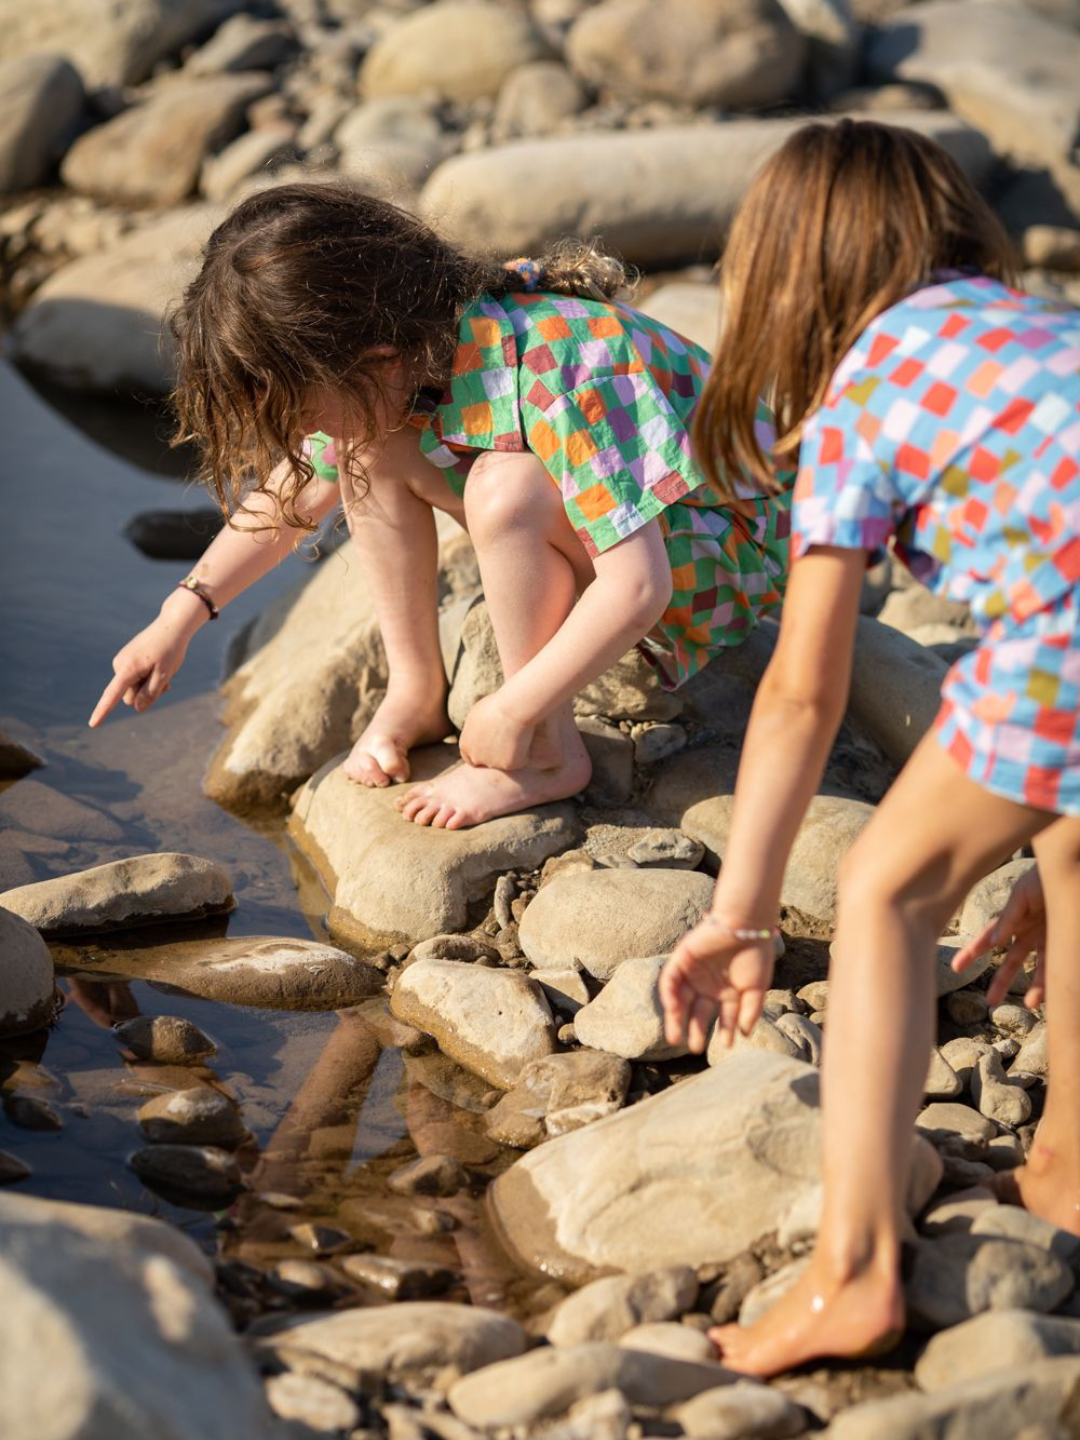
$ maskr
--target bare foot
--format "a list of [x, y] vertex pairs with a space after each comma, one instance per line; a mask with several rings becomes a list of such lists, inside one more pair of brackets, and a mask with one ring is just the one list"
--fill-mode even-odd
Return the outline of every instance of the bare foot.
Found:
[[1068, 1175], [1053, 1148], [1036, 1140], [1026, 1165], [997, 1175], [993, 1188], [1000, 1203], [1020, 1206], [1061, 1229], [1080, 1236], [1080, 1177]]
[[867, 1268], [841, 1282], [815, 1263], [783, 1297], [755, 1324], [745, 1329], [736, 1324], [717, 1327], [708, 1332], [726, 1367], [757, 1377], [772, 1376], [819, 1357], [861, 1358], [891, 1348], [904, 1330], [904, 1308], [902, 1291], [897, 1274]]
[[550, 769], [527, 767], [510, 772], [461, 764], [434, 780], [414, 787], [395, 803], [405, 819], [435, 828], [458, 829], [480, 824], [495, 817], [528, 809], [535, 805], [569, 797], [583, 788], [590, 778], [591, 766], [583, 745], [580, 750]]
[[414, 695], [396, 695], [389, 691], [363, 733], [355, 743], [343, 767], [348, 778], [370, 787], [382, 788], [409, 778], [408, 751], [416, 745], [437, 742], [453, 732], [445, 705], [445, 686], [440, 686], [435, 692], [419, 702]]

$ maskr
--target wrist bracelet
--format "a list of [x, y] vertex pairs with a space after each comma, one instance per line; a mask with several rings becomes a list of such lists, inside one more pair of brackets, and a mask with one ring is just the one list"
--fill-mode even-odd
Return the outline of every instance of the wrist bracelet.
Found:
[[199, 581], [193, 576], [188, 576], [178, 582], [177, 587], [187, 590], [199, 598], [207, 608], [210, 620], [216, 620], [219, 615], [219, 610], [215, 605], [209, 594]]
[[779, 927], [739, 927], [733, 926], [711, 912], [706, 912], [702, 917], [702, 922], [720, 929], [733, 938], [745, 941], [753, 941], [776, 940], [780, 934]]

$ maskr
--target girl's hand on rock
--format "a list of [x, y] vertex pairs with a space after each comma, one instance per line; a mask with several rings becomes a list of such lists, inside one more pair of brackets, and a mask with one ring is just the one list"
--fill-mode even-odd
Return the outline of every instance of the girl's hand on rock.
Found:
[[188, 620], [180, 620], [163, 610], [162, 614], [118, 652], [113, 661], [114, 678], [104, 690], [88, 721], [91, 728], [98, 726], [120, 700], [140, 713], [150, 707], [169, 687], [170, 682], [183, 663], [190, 640], [195, 628]]
[[760, 1016], [766, 991], [772, 979], [775, 946], [772, 939], [749, 942], [732, 938], [708, 923], [701, 923], [683, 937], [660, 973], [659, 992], [664, 1009], [666, 1041], [673, 1046], [686, 1043], [694, 1053], [704, 1052], [714, 1016], [722, 1045], [731, 1046], [737, 1031], [747, 1035]]
[[960, 974], [990, 949], [1008, 946], [1005, 957], [988, 988], [987, 999], [990, 1007], [1003, 1003], [1009, 994], [1013, 980], [1022, 967], [1026, 957], [1035, 951], [1037, 960], [1031, 983], [1024, 997], [1024, 1003], [1033, 1009], [1045, 999], [1045, 965], [1046, 917], [1044, 896], [1038, 869], [1034, 866], [1016, 881], [1000, 915], [958, 951], [952, 962], [952, 969]]
[[519, 770], [528, 764], [536, 726], [524, 724], [510, 715], [503, 704], [500, 693], [496, 692], [478, 701], [470, 710], [460, 736], [459, 749], [463, 759], [470, 765], [508, 771]]

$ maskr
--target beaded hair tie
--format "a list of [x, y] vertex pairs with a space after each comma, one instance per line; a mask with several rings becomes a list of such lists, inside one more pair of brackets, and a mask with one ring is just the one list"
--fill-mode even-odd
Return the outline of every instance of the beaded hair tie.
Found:
[[537, 261], [528, 257], [519, 257], [505, 262], [504, 268], [519, 275], [523, 282], [523, 289], [527, 292], [537, 291], [543, 272], [541, 264]]

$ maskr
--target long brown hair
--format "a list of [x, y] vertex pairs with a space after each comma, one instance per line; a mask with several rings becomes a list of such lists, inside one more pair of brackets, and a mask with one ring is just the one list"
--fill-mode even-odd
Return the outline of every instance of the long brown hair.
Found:
[[[720, 270], [724, 317], [718, 356], [698, 405], [693, 432], [697, 457], [709, 480], [725, 497], [732, 494], [734, 476], [744, 477], [764, 494], [777, 490], [777, 460], [792, 465], [806, 418], [822, 403], [837, 365], [873, 319], [943, 269], [973, 269], [1001, 280], [1011, 277], [1011, 244], [995, 216], [945, 150], [918, 133], [873, 122], [844, 120], [836, 124], [814, 123], [796, 132], [766, 164], [752, 184], [734, 220]], [[772, 402], [779, 436], [773, 452], [766, 454], [754, 429], [755, 410], [761, 396]]]
[[[406, 211], [340, 183], [306, 183], [270, 188], [241, 202], [211, 234], [199, 273], [169, 320], [176, 344], [178, 378], [173, 400], [178, 419], [176, 443], [193, 439], [202, 449], [203, 476], [227, 517], [242, 509], [246, 498], [265, 491], [271, 471], [284, 458], [293, 472], [280, 491], [281, 519], [302, 530], [313, 528], [296, 512], [297, 499], [314, 472], [303, 451], [303, 414], [315, 386], [330, 389], [344, 401], [362, 444], [377, 437], [377, 406], [385, 394], [389, 365], [404, 365], [410, 386], [445, 385], [451, 372], [461, 310], [484, 291], [497, 296], [526, 288], [521, 275], [497, 260], [467, 256]], [[539, 259], [539, 285], [544, 290], [602, 299], [614, 296], [629, 278], [621, 263], [586, 242], [564, 241]]]

